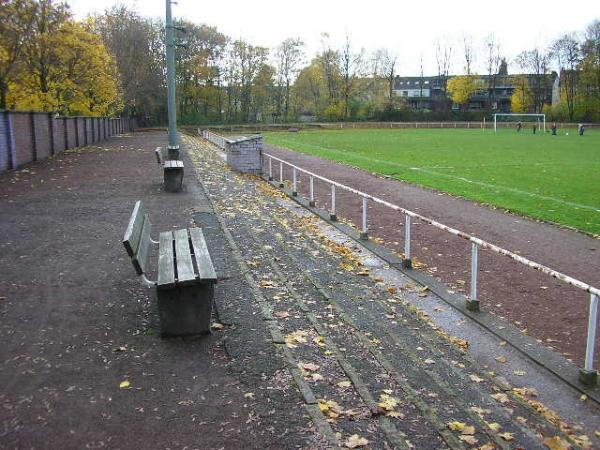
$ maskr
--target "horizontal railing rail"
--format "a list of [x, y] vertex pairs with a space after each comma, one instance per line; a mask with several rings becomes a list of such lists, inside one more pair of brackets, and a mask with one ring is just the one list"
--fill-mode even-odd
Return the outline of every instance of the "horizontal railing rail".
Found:
[[[314, 179], [320, 180], [332, 186], [331, 195], [331, 207], [330, 216], [332, 220], [337, 220], [336, 207], [336, 188], [355, 194], [363, 199], [362, 204], [362, 227], [360, 235], [363, 239], [368, 239], [368, 200], [404, 214], [405, 218], [405, 241], [404, 266], [411, 267], [411, 219], [416, 219], [448, 233], [466, 240], [472, 243], [471, 252], [471, 276], [470, 295], [467, 301], [467, 309], [474, 311], [479, 311], [479, 300], [477, 295], [478, 251], [480, 247], [505, 256], [521, 264], [534, 269], [584, 291], [590, 294], [585, 363], [583, 373], [595, 373], [594, 366], [594, 357], [598, 312], [598, 300], [600, 296], [600, 289], [560, 272], [470, 234], [448, 226], [437, 221], [364, 192], [317, 174], [268, 153], [263, 153], [268, 162], [269, 180], [273, 180], [273, 161], [279, 162], [279, 181], [280, 187], [284, 187], [284, 165], [292, 170], [292, 195], [297, 196], [298, 173], [302, 173], [308, 176], [310, 181], [310, 205], [315, 206], [314, 189]], [[225, 138], [215, 133], [205, 130], [203, 136], [223, 149]], [[582, 380], [587, 377], [582, 373]]]

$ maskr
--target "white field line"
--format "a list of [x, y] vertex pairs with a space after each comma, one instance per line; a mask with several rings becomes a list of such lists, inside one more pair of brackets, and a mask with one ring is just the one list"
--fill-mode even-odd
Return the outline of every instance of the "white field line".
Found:
[[[505, 186], [478, 181], [459, 176], [439, 172], [422, 167], [416, 167], [390, 161], [382, 160], [370, 157], [352, 153], [353, 157], [367, 161], [381, 163], [415, 171], [419, 171], [433, 175], [458, 180], [467, 183], [484, 187], [491, 189], [501, 190], [524, 196], [534, 197], [568, 206], [575, 208], [590, 210], [596, 212], [600, 212], [599, 208], [591, 206], [563, 200], [555, 197], [543, 195]], [[323, 150], [335, 153], [343, 154], [347, 154], [348, 152], [341, 150], [324, 147], [318, 145], [310, 144], [308, 145]]]

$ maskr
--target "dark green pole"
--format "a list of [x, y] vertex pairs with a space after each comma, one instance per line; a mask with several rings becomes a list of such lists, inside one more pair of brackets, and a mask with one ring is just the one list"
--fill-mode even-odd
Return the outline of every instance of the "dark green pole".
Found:
[[166, 0], [166, 52], [167, 74], [168, 115], [168, 135], [169, 147], [177, 147], [177, 128], [176, 121], [175, 90], [175, 54], [174, 31], [171, 9], [171, 0]]

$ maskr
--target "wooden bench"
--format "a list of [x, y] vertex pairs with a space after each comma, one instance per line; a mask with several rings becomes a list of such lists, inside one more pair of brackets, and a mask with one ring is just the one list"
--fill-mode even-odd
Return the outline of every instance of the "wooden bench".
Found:
[[[163, 166], [163, 171], [164, 189], [168, 192], [178, 192], [182, 190], [183, 177], [184, 173], [184, 166], [183, 162], [177, 159], [179, 156], [179, 147], [173, 148], [169, 146], [168, 153], [169, 159], [163, 161], [163, 157], [161, 147], [157, 147], [155, 150], [156, 159], [158, 164]], [[176, 155], [176, 158], [171, 157]]]
[[[214, 295], [214, 288], [217, 278], [201, 228], [193, 228], [162, 232], [158, 242], [151, 239], [152, 226], [141, 202], [137, 200], [123, 239], [123, 243], [138, 275], [147, 286], [156, 286], [157, 292], [161, 336], [187, 335], [209, 333]], [[151, 245], [158, 245], [158, 258], [157, 281], [150, 280], [146, 277]]]

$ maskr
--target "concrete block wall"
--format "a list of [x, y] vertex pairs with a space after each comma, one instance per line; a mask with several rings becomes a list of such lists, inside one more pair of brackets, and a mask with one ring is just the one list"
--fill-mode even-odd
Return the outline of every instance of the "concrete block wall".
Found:
[[232, 138], [226, 138], [226, 151], [228, 164], [235, 170], [239, 172], [246, 173], [258, 174], [262, 173], [263, 136], [260, 135], [256, 136], [244, 136]]
[[0, 172], [16, 169], [27, 163], [47, 158], [64, 150], [98, 142], [116, 134], [133, 131], [136, 125], [135, 120], [122, 118], [95, 118], [74, 117], [70, 118], [58, 117], [48, 113], [14, 112], [0, 112]]

